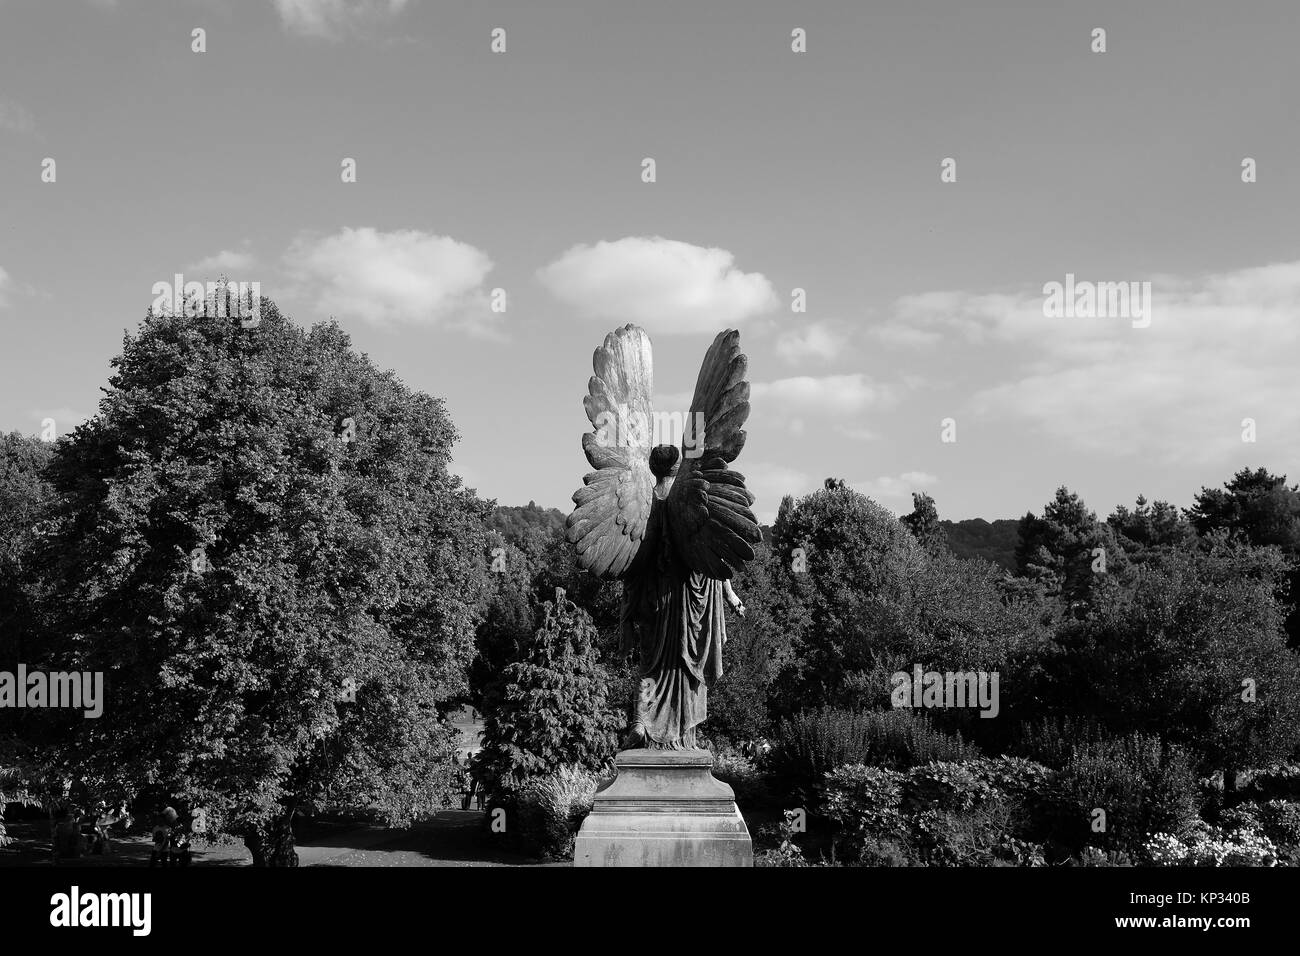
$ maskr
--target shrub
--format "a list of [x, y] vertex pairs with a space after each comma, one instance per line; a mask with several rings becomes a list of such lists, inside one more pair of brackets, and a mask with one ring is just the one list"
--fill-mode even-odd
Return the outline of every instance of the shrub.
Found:
[[[1068, 847], [1079, 848], [1086, 843], [1096, 843], [1105, 849], [1140, 850], [1150, 833], [1165, 832], [1178, 837], [1196, 820], [1197, 785], [1185, 753], [1179, 748], [1163, 744], [1158, 738], [1134, 734], [1082, 744], [1076, 748], [1059, 775], [1062, 823], [1054, 837]], [[1094, 832], [1092, 826], [1097, 808], [1105, 812], [1105, 831]]]
[[755, 765], [752, 759], [744, 754], [728, 748], [719, 748], [714, 754], [713, 777], [732, 786], [738, 804], [751, 805], [764, 803], [771, 799], [765, 776]]
[[1258, 829], [1280, 850], [1285, 849], [1288, 857], [1293, 856], [1300, 845], [1300, 804], [1281, 800], [1272, 800], [1262, 804], [1249, 801], [1223, 813], [1220, 823], [1224, 830], [1247, 829]]
[[1133, 865], [1131, 857], [1122, 851], [1106, 851], [1093, 846], [1086, 846], [1080, 853], [1067, 861], [1065, 865], [1083, 867], [1127, 867]]
[[521, 794], [533, 778], [548, 776], [564, 765], [576, 765], [595, 772], [616, 754], [618, 728], [623, 718], [608, 697], [609, 676], [595, 649], [596, 630], [589, 615], [557, 589], [555, 602], [544, 604], [544, 621], [524, 649], [524, 659], [507, 665], [491, 696], [483, 732], [480, 766], [488, 790], [508, 801], [510, 793]]
[[907, 772], [852, 764], [827, 775], [824, 813], [837, 827], [835, 848], [845, 859], [872, 865], [904, 865], [913, 861], [933, 865], [1043, 865], [1043, 849], [1030, 837], [1034, 829], [1026, 808], [1043, 802], [1050, 791], [1050, 772], [1040, 765], [1015, 758], [975, 759], [960, 763], [935, 761]]
[[803, 856], [803, 852], [794, 842], [797, 811], [787, 810], [784, 814], [784, 820], [775, 831], [781, 840], [775, 849], [763, 851], [755, 857], [755, 866], [764, 867], [802, 867], [808, 865]]
[[1189, 828], [1182, 837], [1163, 832], [1154, 834], [1142, 847], [1153, 863], [1165, 866], [1274, 866], [1277, 862], [1277, 851], [1272, 842], [1256, 828], [1244, 827], [1231, 830], [1211, 827], [1200, 821]]
[[1273, 800], [1300, 801], [1300, 765], [1276, 765], [1267, 768], [1250, 771], [1239, 776], [1238, 783], [1244, 797], [1259, 802], [1265, 802]]
[[901, 808], [903, 774], [897, 771], [852, 763], [840, 768], [827, 775], [824, 814], [837, 828], [835, 846], [837, 852], [849, 860], [866, 859], [868, 848], [874, 849], [876, 857], [882, 855], [881, 841], [892, 841], [897, 848], [906, 835], [908, 828]]
[[978, 750], [958, 737], [935, 730], [926, 718], [904, 710], [874, 711], [853, 711], [828, 707], [803, 712], [781, 722], [772, 759], [775, 770], [809, 802], [818, 803], [826, 774], [848, 764], [866, 764], [904, 770], [933, 760], [958, 761], [978, 756]]
[[515, 802], [517, 835], [524, 847], [544, 857], [560, 859], [572, 858], [576, 833], [592, 807], [599, 780], [597, 775], [581, 767], [565, 766], [554, 774], [533, 779], [521, 789]]

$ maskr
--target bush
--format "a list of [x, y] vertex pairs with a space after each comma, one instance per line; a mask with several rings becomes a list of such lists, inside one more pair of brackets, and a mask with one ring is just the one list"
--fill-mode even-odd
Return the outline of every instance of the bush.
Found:
[[1300, 846], [1300, 804], [1281, 800], [1273, 800], [1263, 804], [1246, 802], [1224, 813], [1220, 822], [1223, 830], [1258, 829], [1278, 848], [1280, 853], [1290, 858], [1296, 856]]
[[[903, 774], [897, 771], [852, 763], [840, 768], [827, 775], [824, 814], [837, 828], [835, 843], [836, 851], [850, 861], [862, 859], [870, 855], [881, 856], [881, 841], [891, 842], [906, 857], [904, 844], [908, 828], [901, 806]], [[874, 854], [867, 853], [869, 847], [875, 850]]]
[[1041, 847], [1030, 838], [1035, 828], [1028, 808], [1042, 805], [1051, 791], [1050, 772], [1043, 766], [1015, 758], [977, 759], [960, 763], [935, 761], [905, 772], [861, 765], [848, 765], [828, 775], [826, 783], [825, 814], [837, 827], [835, 850], [847, 860], [872, 865], [905, 865], [912, 862], [934, 865], [1040, 865], [1045, 861]]
[[771, 798], [765, 774], [758, 770], [751, 758], [740, 752], [726, 748], [719, 748], [714, 754], [713, 776], [732, 787], [738, 804], [749, 806], [768, 802]]
[[564, 766], [555, 774], [533, 779], [520, 790], [515, 801], [516, 834], [524, 848], [541, 856], [554, 859], [571, 859], [574, 851], [574, 840], [583, 820], [591, 809], [600, 778], [582, 767]]
[[[1088, 842], [1104, 848], [1134, 852], [1140, 850], [1150, 834], [1161, 832], [1179, 836], [1196, 821], [1197, 785], [1186, 754], [1178, 747], [1163, 744], [1158, 738], [1136, 734], [1081, 744], [1076, 748], [1059, 775], [1062, 820], [1054, 837], [1069, 848], [1078, 849]], [[1105, 831], [1093, 831], [1097, 809], [1104, 811]]]
[[1300, 766], [1292, 765], [1277, 765], [1266, 768], [1247, 772], [1239, 776], [1238, 781], [1243, 797], [1259, 802], [1265, 802], [1277, 799], [1287, 801], [1300, 801]]
[[1244, 827], [1231, 830], [1211, 827], [1199, 821], [1181, 837], [1162, 832], [1154, 835], [1142, 847], [1153, 863], [1165, 866], [1274, 866], [1277, 862], [1277, 851], [1272, 842], [1256, 828]]
[[935, 760], [960, 761], [978, 756], [978, 750], [958, 737], [935, 730], [926, 718], [904, 710], [874, 711], [853, 711], [829, 707], [815, 710], [805, 711], [781, 722], [772, 758], [774, 769], [809, 803], [818, 803], [826, 774], [849, 764], [865, 764], [903, 770]]
[[794, 842], [794, 836], [798, 811], [788, 809], [784, 814], [784, 819], [775, 830], [780, 842], [774, 849], [762, 851], [755, 858], [755, 867], [803, 867], [808, 865], [803, 856], [803, 852]]

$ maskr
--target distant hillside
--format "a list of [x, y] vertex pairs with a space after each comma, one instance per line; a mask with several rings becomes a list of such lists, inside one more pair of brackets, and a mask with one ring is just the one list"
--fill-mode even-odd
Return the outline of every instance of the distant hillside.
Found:
[[486, 522], [489, 529], [497, 531], [509, 542], [521, 547], [529, 540], [544, 540], [564, 528], [565, 514], [554, 508], [542, 508], [531, 501], [525, 506], [498, 505]]
[[954, 553], [963, 558], [983, 558], [1011, 571], [1016, 570], [1015, 552], [1019, 539], [1019, 519], [998, 519], [992, 522], [977, 518], [954, 522], [944, 519], [940, 523], [946, 533], [949, 546]]

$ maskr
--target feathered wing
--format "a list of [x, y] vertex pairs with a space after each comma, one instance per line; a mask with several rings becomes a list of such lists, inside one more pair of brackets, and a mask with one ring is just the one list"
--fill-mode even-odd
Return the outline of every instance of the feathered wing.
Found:
[[[728, 579], [754, 556], [753, 546], [761, 540], [761, 530], [750, 508], [755, 498], [745, 487], [744, 476], [728, 467], [738, 456], [747, 438], [743, 426], [750, 412], [746, 356], [740, 351], [738, 331], [727, 330], [718, 335], [705, 355], [689, 412], [681, 464], [667, 499], [667, 518], [674, 549], [690, 569], [718, 579]], [[703, 436], [693, 435], [698, 413], [702, 413]]]
[[588, 395], [583, 403], [594, 430], [583, 435], [581, 446], [595, 471], [584, 476], [584, 486], [571, 496], [577, 507], [566, 520], [567, 539], [575, 545], [579, 566], [601, 577], [616, 578], [625, 573], [637, 555], [645, 538], [655, 482], [648, 465], [651, 436], [652, 353], [649, 338], [643, 330], [630, 324], [606, 336], [603, 345], [595, 351]]

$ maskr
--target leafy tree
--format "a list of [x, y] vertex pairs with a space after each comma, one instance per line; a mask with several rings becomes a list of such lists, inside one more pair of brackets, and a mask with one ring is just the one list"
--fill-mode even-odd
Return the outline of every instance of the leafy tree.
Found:
[[1019, 573], [1041, 584], [1046, 595], [1057, 600], [1065, 614], [1076, 616], [1085, 613], [1093, 589], [1105, 581], [1105, 575], [1099, 572], [1099, 560], [1105, 560], [1105, 574], [1112, 574], [1123, 566], [1125, 558], [1111, 528], [1098, 520], [1078, 496], [1063, 485], [1044, 508], [1042, 518], [1028, 512], [1020, 522], [1020, 542], [1016, 552]]
[[[998, 569], [986, 562], [963, 560], [945, 549], [926, 549], [890, 512], [848, 487], [826, 488], [800, 500], [778, 518], [773, 548], [786, 575], [780, 579], [791, 594], [782, 622], [789, 628], [792, 651], [777, 683], [775, 711], [783, 715], [824, 704], [853, 707], [889, 706], [890, 674], [922, 665], [924, 669], [1001, 671], [1004, 689], [1026, 684], [1010, 678], [1016, 670], [1030, 671], [1048, 643], [1040, 623], [1041, 609], [1029, 601], [1004, 599]], [[975, 720], [969, 728], [987, 734], [993, 721]], [[973, 714], [945, 714], [943, 719], [964, 724]], [[804, 571], [794, 571], [796, 548], [802, 553]]]
[[1015, 553], [1019, 540], [1019, 519], [997, 519], [991, 522], [978, 518], [956, 522], [945, 520], [939, 522], [948, 545], [955, 555], [965, 558], [980, 558], [990, 562], [1007, 571], [1014, 571], [1017, 567]]
[[1177, 507], [1165, 501], [1148, 502], [1145, 496], [1138, 495], [1133, 511], [1121, 505], [1107, 519], [1107, 523], [1114, 532], [1119, 545], [1131, 560], [1140, 562], [1154, 549], [1186, 548], [1194, 546], [1195, 529]]
[[1205, 534], [1215, 530], [1224, 530], [1253, 544], [1277, 546], [1292, 565], [1288, 578], [1288, 593], [1295, 604], [1288, 618], [1287, 629], [1292, 647], [1300, 645], [1300, 485], [1286, 486], [1286, 476], [1275, 476], [1262, 467], [1254, 470], [1242, 469], [1221, 489], [1202, 488], [1187, 516], [1199, 533]]
[[914, 491], [913, 496], [914, 511], [900, 519], [924, 546], [946, 545], [946, 535], [939, 518], [935, 501], [928, 493]]
[[1067, 623], [1059, 637], [1062, 655], [1051, 664], [1054, 680], [1045, 696], [1061, 714], [1090, 715], [1115, 733], [1145, 732], [1182, 746], [1197, 757], [1203, 774], [1223, 770], [1230, 790], [1238, 770], [1290, 757], [1300, 740], [1300, 660], [1287, 646], [1283, 622], [1286, 609], [1277, 596], [1287, 566], [1276, 548], [1256, 548], [1220, 534], [1200, 549], [1158, 551], [1128, 570], [1117, 584], [1098, 593], [1087, 619]]
[[615, 753], [623, 717], [607, 696], [608, 677], [594, 646], [595, 631], [589, 615], [557, 590], [554, 601], [544, 604], [544, 620], [524, 650], [524, 659], [508, 665], [501, 676], [501, 685], [485, 718], [481, 764], [488, 787], [499, 795], [516, 795], [533, 779], [556, 772], [561, 766], [574, 766], [593, 771], [603, 768]]
[[245, 330], [237, 320], [150, 316], [125, 342], [97, 416], [60, 444], [48, 473], [61, 502], [44, 561], [53, 586], [47, 664], [106, 673], [107, 704], [101, 720], [84, 720], [62, 749], [76, 756], [85, 775], [171, 794], [179, 804], [203, 808], [210, 828], [242, 835], [257, 864], [295, 865], [291, 822], [298, 811], [364, 807], [393, 825], [440, 807], [452, 788], [453, 732], [438, 710], [464, 691], [485, 568], [484, 507], [447, 469], [456, 434], [441, 401], [411, 390], [352, 350], [348, 337], [332, 322], [303, 332], [263, 299], [260, 326]]

